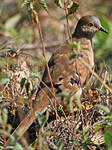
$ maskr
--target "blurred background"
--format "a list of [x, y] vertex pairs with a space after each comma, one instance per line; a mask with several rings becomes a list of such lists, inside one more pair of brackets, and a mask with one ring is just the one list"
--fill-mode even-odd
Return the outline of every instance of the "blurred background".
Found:
[[[25, 5], [25, 1], [21, 0], [14, 0], [16, 1], [10, 0], [0, 0], [0, 39], [8, 40], [8, 44], [9, 43], [13, 42], [13, 47], [15, 42], [15, 46], [24, 47], [24, 50], [31, 53], [30, 54], [38, 57], [41, 53], [41, 45], [40, 38], [38, 32], [37, 25], [31, 21], [26, 8]], [[78, 7], [73, 17], [69, 17], [69, 21], [72, 33], [74, 29], [78, 19], [82, 16], [88, 14], [95, 15], [100, 18], [104, 27], [109, 31], [109, 35], [100, 35], [100, 33], [97, 34], [94, 40], [96, 59], [97, 63], [104, 61], [110, 61], [111, 56], [112, 44], [111, 35], [112, 31], [112, 27], [111, 23], [112, 19], [112, 11], [111, 0], [93, 0], [95, 1], [89, 0], [77, 0]], [[41, 25], [45, 43], [47, 48], [48, 52], [52, 53], [54, 51], [55, 47], [59, 45], [60, 43], [66, 39], [67, 39], [67, 33], [66, 24], [65, 13], [64, 9], [57, 7], [56, 3], [53, 2], [55, 1], [50, 0], [46, 0], [46, 1], [48, 8], [48, 14], [42, 7], [36, 6], [37, 8]]]
[[[21, 0], [0, 0], [0, 73], [1, 71], [0, 78], [0, 87], [2, 91], [5, 87], [5, 92], [13, 98], [16, 99], [23, 99], [23, 95], [26, 96], [27, 91], [27, 95], [33, 88], [35, 88], [40, 79], [45, 67], [45, 61], [43, 57], [42, 47], [41, 42], [38, 31], [37, 25], [33, 22], [28, 14], [28, 10], [25, 5], [30, 1], [26, 0], [25, 1]], [[105, 71], [108, 74], [106, 80], [111, 82], [111, 72], [112, 60], [111, 62], [112, 54], [112, 9], [111, 0], [93, 0], [95, 1], [89, 0], [76, 0], [76, 11], [73, 15], [68, 17], [71, 31], [71, 34], [74, 30], [75, 26], [77, 22], [80, 17], [88, 14], [95, 15], [100, 18], [103, 26], [109, 33], [108, 35], [98, 32], [94, 39], [95, 59], [95, 68], [96, 72], [104, 78], [105, 76]], [[48, 8], [48, 12], [39, 5], [34, 4], [38, 13], [43, 35], [45, 44], [46, 50], [47, 59], [49, 59], [54, 50], [64, 41], [68, 38], [66, 22], [65, 11], [56, 4], [57, 1], [45, 0]], [[24, 83], [26, 83], [26, 92], [24, 93], [23, 86]], [[12, 89], [10, 88], [10, 84], [13, 85]]]
[[[4, 104], [10, 106], [9, 112], [10, 114], [7, 122], [12, 124], [12, 116], [16, 116], [16, 111], [22, 108], [23, 109], [25, 105], [29, 106], [29, 101], [34, 96], [32, 96], [35, 91], [38, 87], [40, 81], [46, 64], [43, 54], [42, 46], [41, 41], [38, 30], [37, 24], [31, 19], [30, 15], [30, 7], [31, 6], [27, 7], [32, 0], [0, 0], [0, 114]], [[98, 32], [95, 36], [93, 41], [94, 45], [95, 59], [95, 70], [102, 79], [111, 87], [112, 87], [112, 39], [112, 0], [70, 0], [77, 4], [75, 5], [76, 9], [73, 14], [68, 16], [71, 33], [74, 31], [76, 24], [80, 17], [88, 14], [97, 16], [101, 20], [102, 26], [110, 33], [108, 34]], [[68, 38], [66, 20], [64, 8], [60, 8], [64, 1], [58, 0], [39, 0], [35, 1], [35, 9], [38, 14], [42, 30], [45, 45], [46, 49], [46, 55], [48, 60], [56, 48]], [[90, 83], [88, 89], [91, 87], [95, 88], [95, 94], [99, 92], [103, 96], [102, 100], [105, 104], [109, 92], [103, 86], [96, 78], [91, 78], [93, 79]], [[14, 127], [17, 127], [19, 121], [16, 120]], [[39, 5], [38, 6], [38, 2], [47, 2], [43, 4]], [[2, 123], [4, 127], [3, 121], [0, 120], [0, 126]], [[85, 97], [87, 96], [87, 92], [85, 92]], [[98, 104], [98, 99], [95, 99], [97, 102]], [[110, 92], [110, 100], [111, 98], [111, 94]], [[14, 118], [18, 118], [17, 116]]]

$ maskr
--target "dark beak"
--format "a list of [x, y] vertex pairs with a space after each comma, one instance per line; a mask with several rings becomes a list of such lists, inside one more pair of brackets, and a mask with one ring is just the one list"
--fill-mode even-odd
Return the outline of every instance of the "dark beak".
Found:
[[105, 32], [107, 34], [109, 33], [102, 27], [100, 27], [99, 30]]

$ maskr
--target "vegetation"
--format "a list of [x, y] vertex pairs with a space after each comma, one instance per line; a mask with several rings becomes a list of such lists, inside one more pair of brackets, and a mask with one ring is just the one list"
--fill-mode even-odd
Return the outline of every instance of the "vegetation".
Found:
[[[112, 17], [111, 0], [103, 1], [105, 0], [100, 0], [97, 2], [91, 2], [82, 0], [78, 1], [70, 0], [66, 1], [58, 0], [51, 1], [41, 0], [32, 0], [16, 1], [10, 0], [10, 2], [0, 0], [1, 3], [0, 8], [0, 77], [0, 149], [12, 149], [17, 150], [30, 149], [51, 150], [49, 149], [60, 150], [66, 149], [83, 150], [101, 150], [105, 149], [112, 150], [112, 101], [111, 103], [112, 95], [111, 91], [112, 83], [111, 63], [112, 49], [112, 21], [111, 23]], [[50, 109], [43, 115], [38, 114], [38, 121], [30, 130], [30, 145], [24, 137], [21, 141], [17, 141], [11, 134], [18, 125], [21, 120], [19, 113], [20, 108], [26, 113], [30, 107], [35, 96], [36, 91], [42, 76], [43, 71], [53, 51], [65, 40], [69, 37], [71, 38], [70, 30], [73, 31], [74, 27], [74, 22], [76, 23], [80, 16], [87, 12], [90, 11], [101, 19], [102, 25], [109, 31], [109, 35], [103, 35], [99, 32], [95, 37], [94, 41], [95, 57], [95, 73], [103, 79], [104, 83], [100, 82], [98, 77], [94, 75], [91, 81], [84, 90], [81, 100], [77, 99], [75, 108], [73, 107], [72, 102], [69, 102], [69, 96], [65, 94], [67, 100], [66, 104], [71, 112], [67, 113], [62, 110], [61, 105], [58, 109], [58, 113], [60, 114], [60, 120], [55, 120], [55, 112], [52, 114]], [[13, 145], [7, 146], [6, 144], [7, 138], [11, 139]], [[81, 44], [74, 44], [73, 46], [78, 49]], [[105, 85], [109, 86], [109, 89], [105, 88]], [[34, 141], [36, 134], [38, 138]], [[32, 130], [35, 128], [36, 132]], [[84, 4], [84, 3], [86, 3], [86, 8]]]

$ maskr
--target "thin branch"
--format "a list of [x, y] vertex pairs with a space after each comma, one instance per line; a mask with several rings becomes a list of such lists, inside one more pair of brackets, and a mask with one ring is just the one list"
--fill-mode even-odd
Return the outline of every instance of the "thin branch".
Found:
[[68, 12], [66, 4], [66, 0], [64, 0], [64, 7], [66, 18], [67, 26], [67, 30], [69, 38], [72, 44], [72, 36], [70, 31], [70, 27], [68, 19]]
[[50, 74], [50, 70], [48, 64], [46, 56], [46, 51], [44, 43], [44, 41], [42, 33], [40, 24], [38, 15], [36, 11], [34, 10], [33, 9], [33, 14], [35, 19], [38, 26], [38, 28], [39, 32], [42, 45], [43, 51], [43, 55], [45, 59], [46, 63], [47, 71], [48, 71], [48, 75], [50, 80], [53, 93], [55, 93], [55, 91], [53, 85], [52, 79]]
[[81, 59], [80, 59], [82, 63], [86, 66], [93, 75], [99, 80], [108, 91], [112, 94], [112, 89], [102, 80], [104, 79], [101, 79], [97, 73], [93, 71], [89, 65], [84, 61]]
[[[50, 70], [48, 64], [46, 56], [46, 51], [44, 43], [44, 41], [41, 28], [38, 15], [36, 11], [34, 9], [33, 11], [33, 18], [35, 18], [36, 23], [38, 26], [38, 28], [39, 32], [42, 45], [43, 51], [43, 55], [45, 59], [46, 63], [46, 65], [48, 73], [49, 79], [51, 83], [52, 90], [55, 96], [55, 92], [52, 79], [50, 74]], [[55, 100], [55, 107], [56, 117], [56, 121], [58, 117], [57, 109], [56, 98]]]

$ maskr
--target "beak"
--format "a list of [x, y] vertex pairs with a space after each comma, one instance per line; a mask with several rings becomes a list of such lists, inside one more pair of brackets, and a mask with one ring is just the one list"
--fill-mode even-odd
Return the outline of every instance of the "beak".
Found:
[[100, 29], [98, 30], [105, 32], [107, 35], [108, 33], [102, 26], [98, 28]]

